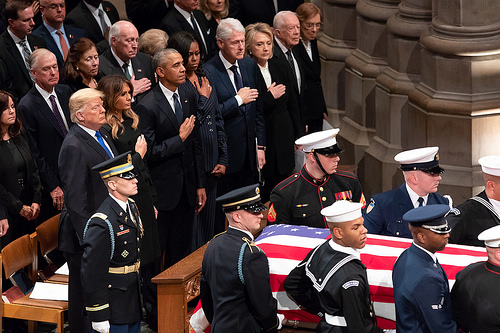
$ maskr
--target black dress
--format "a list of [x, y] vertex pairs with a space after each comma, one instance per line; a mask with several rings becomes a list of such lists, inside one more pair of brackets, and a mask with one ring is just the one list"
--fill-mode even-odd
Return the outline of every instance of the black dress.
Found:
[[27, 141], [23, 133], [6, 141], [0, 140], [0, 219], [8, 219], [9, 227], [7, 234], [0, 238], [1, 248], [20, 236], [34, 232], [36, 225], [36, 221], [29, 221], [19, 214], [24, 204], [30, 207], [32, 203], [41, 203], [41, 185], [37, 166], [29, 148]]

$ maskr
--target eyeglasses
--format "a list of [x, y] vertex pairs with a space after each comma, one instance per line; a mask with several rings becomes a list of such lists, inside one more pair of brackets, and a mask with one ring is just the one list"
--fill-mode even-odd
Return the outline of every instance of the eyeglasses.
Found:
[[64, 9], [66, 7], [65, 3], [60, 3], [62, 4], [52, 4], [48, 6], [41, 6], [39, 7], [46, 8], [53, 10], [57, 9], [58, 7], [62, 9]]
[[322, 24], [320, 23], [304, 23], [304, 27], [307, 29], [312, 29], [314, 27], [318, 29], [320, 29]]

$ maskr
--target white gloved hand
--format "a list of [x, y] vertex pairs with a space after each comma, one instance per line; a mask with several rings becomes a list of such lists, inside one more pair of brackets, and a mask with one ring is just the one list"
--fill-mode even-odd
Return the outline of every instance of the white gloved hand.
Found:
[[284, 315], [279, 313], [277, 315], [279, 323], [279, 325], [277, 329], [278, 330], [280, 330], [282, 328], [282, 324], [284, 319]]
[[102, 333], [108, 333], [110, 328], [110, 325], [108, 320], [104, 321], [98, 322], [92, 322], [92, 328], [96, 331]]
[[396, 330], [394, 329], [384, 329], [383, 331], [387, 333], [396, 333]]

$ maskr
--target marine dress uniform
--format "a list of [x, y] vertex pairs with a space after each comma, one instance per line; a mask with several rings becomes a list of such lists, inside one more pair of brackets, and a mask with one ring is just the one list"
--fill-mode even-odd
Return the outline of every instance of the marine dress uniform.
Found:
[[453, 317], [457, 324], [458, 328], [465, 332], [477, 333], [492, 332], [498, 332], [500, 329], [500, 311], [498, 311], [498, 296], [500, 292], [500, 268], [498, 261], [495, 257], [500, 250], [500, 224], [486, 230], [478, 235], [478, 240], [483, 241], [485, 246], [491, 248], [488, 252], [488, 261], [483, 261], [471, 264], [465, 268], [456, 275], [456, 280], [451, 292], [451, 297], [453, 312]]
[[[139, 270], [140, 264], [139, 256], [140, 248], [140, 241], [143, 235], [142, 223], [135, 202], [129, 198], [127, 203], [120, 202], [110, 194], [104, 201], [94, 215], [89, 219], [84, 230], [84, 250], [81, 269], [86, 313], [93, 323], [107, 321], [111, 324], [110, 332], [114, 332], [114, 325], [127, 325], [129, 329], [121, 332], [139, 332], [141, 319], [140, 282]], [[114, 175], [127, 179], [135, 178], [136, 174], [131, 171], [133, 167], [130, 159], [125, 163], [117, 162], [131, 156], [128, 152], [93, 167], [101, 173], [103, 179]]]
[[[360, 252], [355, 248], [343, 246], [330, 239], [311, 251], [301, 263], [290, 272], [284, 283], [284, 288], [300, 306], [304, 307], [308, 311], [319, 315], [322, 319], [317, 327], [316, 332], [333, 333], [354, 332], [358, 333], [373, 332], [382, 332], [382, 330], [374, 325], [372, 316], [371, 303], [365, 265], [360, 261]], [[347, 222], [361, 217], [361, 204], [343, 201], [339, 201], [322, 210], [329, 222]]]
[[[412, 332], [433, 332], [440, 333], [457, 332], [456, 325], [452, 318], [452, 312], [449, 288], [448, 277], [433, 253], [414, 243], [401, 254], [394, 265], [392, 276], [396, 311], [396, 331], [401, 333]], [[404, 220], [415, 226], [419, 226], [439, 234], [449, 233], [450, 229], [444, 216], [450, 211], [448, 205], [432, 205], [412, 209], [403, 216]]]
[[[410, 210], [422, 205], [445, 204], [449, 204], [449, 200], [437, 193], [429, 193], [423, 197], [419, 197], [405, 182], [399, 187], [379, 194], [373, 195], [363, 215], [365, 221], [365, 225], [369, 233], [397, 237], [412, 238], [407, 223], [403, 222], [403, 215]], [[406, 171], [419, 170], [427, 173], [436, 174], [440, 174], [445, 171], [439, 165], [439, 160], [438, 147], [423, 147], [402, 152], [396, 155], [394, 159], [401, 164], [401, 171]]]
[[[306, 163], [300, 172], [292, 175], [278, 184], [272, 191], [270, 197], [270, 207], [268, 215], [268, 224], [279, 223], [297, 225], [303, 225], [311, 227], [326, 228], [327, 222], [320, 212], [324, 207], [329, 206], [338, 200], [348, 200], [365, 204], [365, 200], [360, 183], [354, 174], [346, 171], [336, 170], [331, 174], [326, 173], [322, 179], [317, 179], [310, 174]], [[303, 146], [303, 151], [307, 153], [312, 152], [316, 154], [339, 154], [343, 151], [337, 144], [335, 137], [340, 129], [332, 129], [325, 131], [312, 133], [299, 139], [295, 143]]]
[[[209, 244], [204, 255], [202, 266], [201, 289], [201, 302], [207, 318], [211, 325], [211, 333], [241, 333], [276, 332], [279, 325], [277, 314], [277, 301], [273, 298], [270, 285], [269, 264], [265, 253], [254, 244], [252, 233], [229, 226], [227, 231], [215, 237]], [[261, 204], [257, 185], [251, 185], [246, 187], [232, 191], [217, 199], [222, 205], [225, 211], [244, 209], [257, 214], [264, 210], [265, 206]]]

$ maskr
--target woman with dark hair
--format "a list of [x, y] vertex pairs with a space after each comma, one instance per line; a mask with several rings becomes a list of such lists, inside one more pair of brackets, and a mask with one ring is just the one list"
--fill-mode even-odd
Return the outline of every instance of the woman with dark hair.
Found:
[[198, 93], [199, 97], [197, 120], [200, 126], [200, 130], [201, 142], [204, 160], [204, 170], [206, 174], [207, 182], [205, 187], [207, 198], [205, 206], [200, 213], [195, 216], [194, 229], [193, 246], [197, 248], [209, 241], [215, 235], [216, 231], [223, 231], [223, 226], [215, 226], [215, 220], [216, 206], [215, 202], [217, 189], [217, 184], [220, 177], [224, 175], [228, 161], [226, 141], [224, 129], [223, 119], [217, 107], [218, 103], [216, 93], [212, 91], [210, 84], [201, 66], [201, 58], [199, 45], [194, 36], [188, 32], [182, 31], [171, 35], [168, 42], [168, 48], [176, 49], [181, 55], [184, 63], [186, 78], [186, 84], [190, 84]]
[[62, 73], [62, 82], [70, 86], [75, 91], [85, 88], [97, 88], [99, 63], [99, 56], [95, 45], [89, 38], [81, 38], [71, 46], [68, 52], [67, 58], [63, 66]]
[[138, 194], [132, 197], [138, 206], [144, 230], [144, 235], [141, 242], [141, 275], [143, 279], [143, 304], [146, 310], [147, 321], [151, 328], [155, 330], [157, 323], [156, 298], [156, 286], [152, 284], [151, 279], [160, 272], [160, 249], [156, 219], [156, 211], [153, 205], [153, 197], [155, 193], [151, 179], [144, 158], [147, 151], [147, 143], [139, 128], [139, 117], [131, 108], [131, 102], [133, 94], [133, 87], [130, 81], [120, 74], [114, 74], [103, 77], [98, 84], [98, 89], [104, 93], [103, 105], [106, 110], [106, 123], [102, 128], [112, 139], [114, 145], [119, 153], [124, 153], [132, 150], [132, 162], [138, 175]]
[[267, 23], [259, 23], [251, 24], [246, 27], [245, 42], [246, 53], [254, 59], [258, 66], [260, 75], [258, 79], [259, 87], [259, 97], [261, 101], [265, 119], [266, 141], [265, 159], [266, 163], [263, 168], [262, 172], [265, 183], [261, 188], [261, 197], [264, 202], [268, 201], [272, 190], [278, 183], [289, 176], [293, 171], [295, 165], [294, 148], [295, 139], [303, 135], [305, 131], [301, 124], [298, 102], [294, 94], [289, 93], [294, 79], [287, 68], [273, 57], [273, 33], [271, 28]]
[[21, 123], [17, 115], [12, 95], [5, 91], [0, 91], [0, 130], [1, 134], [0, 145], [0, 238], [1, 248], [21, 236], [33, 232], [37, 226], [34, 221], [38, 216], [40, 211], [41, 191], [41, 185], [36, 164], [21, 128]]
[[301, 65], [304, 70], [304, 76], [303, 80], [305, 81], [303, 94], [304, 104], [306, 109], [304, 113], [308, 119], [303, 119], [306, 123], [308, 127], [308, 133], [321, 131], [323, 127], [323, 121], [328, 115], [321, 82], [321, 65], [316, 38], [322, 23], [321, 11], [319, 7], [313, 3], [302, 3], [295, 11], [300, 22], [301, 40], [294, 48], [298, 55], [297, 60]]

